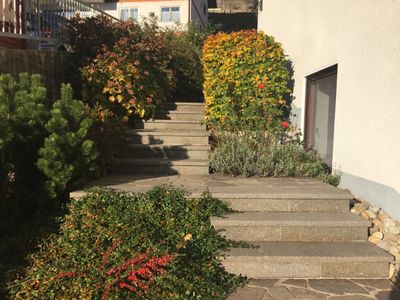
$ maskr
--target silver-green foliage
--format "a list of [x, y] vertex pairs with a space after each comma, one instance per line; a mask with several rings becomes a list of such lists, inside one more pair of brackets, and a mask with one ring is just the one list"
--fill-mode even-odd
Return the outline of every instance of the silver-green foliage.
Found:
[[336, 186], [339, 184], [340, 176], [332, 174], [330, 169], [318, 156], [314, 151], [305, 149], [301, 143], [295, 140], [282, 142], [276, 138], [268, 138], [263, 132], [245, 131], [239, 132], [218, 132], [216, 135], [216, 144], [211, 155], [211, 167], [218, 173], [234, 175], [259, 176], [285, 176], [289, 177], [298, 176], [308, 176], [313, 177]]

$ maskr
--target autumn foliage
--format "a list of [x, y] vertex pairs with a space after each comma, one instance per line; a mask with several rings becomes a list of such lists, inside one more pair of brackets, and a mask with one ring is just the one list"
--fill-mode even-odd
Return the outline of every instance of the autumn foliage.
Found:
[[202, 57], [204, 65], [204, 92], [206, 100], [208, 124], [227, 129], [238, 126], [255, 127], [263, 127], [267, 129], [276, 130], [280, 129], [284, 111], [287, 103], [286, 95], [290, 93], [288, 86], [290, 76], [286, 67], [287, 61], [283, 50], [280, 44], [275, 42], [274, 38], [263, 33], [252, 30], [229, 33], [220, 33], [211, 36], [206, 40], [203, 50]]
[[86, 82], [83, 96], [92, 103], [100, 103], [122, 116], [136, 115], [140, 117], [151, 114], [157, 105], [165, 101], [175, 88], [175, 84], [173, 80], [173, 72], [170, 66], [171, 57], [164, 36], [153, 27], [149, 27], [145, 30], [134, 23], [127, 22], [123, 25], [124, 36], [110, 46], [104, 45], [102, 49], [91, 63], [82, 69], [82, 74]]

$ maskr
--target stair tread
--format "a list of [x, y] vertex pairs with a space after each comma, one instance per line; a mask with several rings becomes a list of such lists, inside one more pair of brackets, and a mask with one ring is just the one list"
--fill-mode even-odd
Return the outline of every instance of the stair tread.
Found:
[[392, 262], [394, 257], [370, 242], [289, 242], [283, 241], [281, 242], [255, 242], [251, 244], [260, 248], [233, 248], [223, 254], [228, 258], [226, 259], [233, 259], [240, 258], [241, 260], [248, 259], [255, 262], [261, 259], [262, 261], [271, 260], [296, 260], [301, 259], [302, 261], [309, 260], [331, 261], [340, 262], [350, 261], [373, 262], [381, 261], [384, 262]]
[[143, 129], [133, 129], [130, 131], [130, 135], [137, 135], [144, 136], [148, 135], [159, 136], [189, 136], [196, 136], [194, 137], [203, 136], [209, 136], [209, 132], [205, 131], [188, 130], [184, 131], [180, 129], [175, 130], [171, 130]]
[[210, 190], [212, 190], [215, 197], [223, 199], [243, 199], [243, 201], [249, 201], [249, 199], [263, 199], [267, 200], [278, 199], [284, 199], [291, 200], [289, 199], [326, 200], [339, 200], [337, 199], [349, 200], [353, 198], [352, 194], [346, 191], [338, 189], [331, 186], [327, 185], [323, 186], [302, 188], [296, 187], [256, 187], [252, 186], [248, 187], [234, 187], [236, 186], [223, 187], [215, 186], [217, 187], [210, 186]]
[[311, 212], [244, 212], [242, 213], [237, 213], [228, 215], [222, 218], [212, 217], [211, 221], [214, 226], [284, 226], [325, 226], [346, 227], [361, 226], [366, 227], [370, 226], [370, 222], [350, 212], [346, 213]]
[[178, 101], [180, 102], [165, 102], [165, 105], [182, 105], [199, 106], [205, 106], [205, 103], [203, 102], [184, 102]]
[[183, 124], [200, 124], [200, 121], [192, 120], [180, 120], [170, 119], [172, 120], [166, 119], [151, 119], [146, 121], [142, 120], [139, 120], [138, 123], [162, 123]]
[[161, 109], [156, 111], [156, 117], [159, 114], [189, 114], [204, 115], [204, 112], [202, 111], [185, 111], [173, 110]]
[[211, 148], [210, 147], [209, 145], [199, 145], [171, 144], [145, 144], [129, 143], [125, 146], [128, 148], [143, 149], [151, 149], [166, 148], [169, 150], [202, 150], [207, 151]]
[[185, 165], [189, 165], [208, 166], [209, 164], [208, 160], [200, 159], [174, 159], [154, 158], [121, 158], [117, 160], [121, 164], [125, 163], [126, 164], [147, 165], [152, 165], [171, 164], [172, 166]]

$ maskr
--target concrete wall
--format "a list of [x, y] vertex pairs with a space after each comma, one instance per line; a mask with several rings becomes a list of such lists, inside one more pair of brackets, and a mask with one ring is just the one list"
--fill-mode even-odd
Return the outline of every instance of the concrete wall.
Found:
[[[161, 7], [167, 7], [176, 6], [180, 7], [180, 24], [187, 24], [189, 20], [189, 0], [141, 0], [128, 0], [126, 1], [122, 1], [110, 3], [99, 4], [98, 7], [114, 17], [119, 18], [119, 9], [129, 7], [134, 8], [138, 8], [139, 22], [141, 22], [144, 18], [148, 18], [150, 14], [154, 14], [159, 20], [159, 26], [170, 26], [175, 24], [172, 22], [161, 22]], [[201, 17], [205, 24], [207, 23], [207, 14], [208, 13], [204, 14], [203, 7], [203, 3], [207, 4], [207, 0], [194, 0], [191, 9], [191, 17], [194, 23], [199, 22]], [[200, 16], [195, 12], [194, 5], [196, 5], [200, 14]]]
[[400, 219], [400, 55], [400, 0], [264, 0], [263, 11], [259, 13], [258, 28], [275, 37], [283, 46], [294, 65], [295, 76], [294, 97], [294, 111], [298, 115], [293, 119], [301, 128], [304, 124], [305, 78], [306, 76], [333, 64], [338, 64], [338, 73], [333, 158], [333, 168], [342, 173], [342, 187], [350, 189], [356, 196], [362, 197], [381, 207], [395, 218]]

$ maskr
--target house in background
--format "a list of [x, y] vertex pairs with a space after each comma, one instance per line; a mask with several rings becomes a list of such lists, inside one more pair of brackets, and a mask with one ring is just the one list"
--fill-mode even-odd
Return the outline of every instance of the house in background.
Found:
[[0, 47], [16, 49], [56, 49], [63, 44], [63, 35], [62, 28], [67, 20], [79, 13], [81, 17], [90, 17], [98, 15], [103, 15], [112, 18], [112, 16], [108, 15], [102, 11], [97, 9], [92, 5], [76, 0], [0, 0]]
[[122, 20], [126, 20], [130, 18], [140, 22], [145, 18], [153, 15], [157, 17], [160, 25], [163, 26], [170, 26], [177, 23], [184, 24], [191, 23], [196, 24], [203, 28], [207, 26], [208, 18], [208, 9], [207, 0], [132, 0], [98, 1], [89, 0], [85, 2], [92, 3], [102, 10], [116, 18]]
[[258, 28], [275, 37], [283, 46], [294, 67], [294, 96], [293, 109], [296, 116], [293, 120], [302, 130], [307, 147], [316, 149], [334, 171], [342, 174], [341, 187], [349, 189], [355, 196], [364, 198], [374, 205], [378, 206], [396, 219], [400, 219], [400, 23], [400, 0], [329, 0], [263, 0], [263, 5], [259, 5]]

